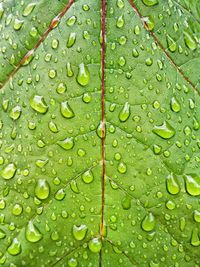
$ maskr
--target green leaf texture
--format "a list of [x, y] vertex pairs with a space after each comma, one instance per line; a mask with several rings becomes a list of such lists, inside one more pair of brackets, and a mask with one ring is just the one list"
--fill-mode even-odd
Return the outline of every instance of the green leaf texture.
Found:
[[0, 2], [0, 205], [0, 265], [7, 267], [68, 267], [200, 267], [200, 91], [199, 80], [200, 58], [199, 54], [200, 32], [200, 2], [196, 0], [53, 0], [24, 1], [4, 0]]

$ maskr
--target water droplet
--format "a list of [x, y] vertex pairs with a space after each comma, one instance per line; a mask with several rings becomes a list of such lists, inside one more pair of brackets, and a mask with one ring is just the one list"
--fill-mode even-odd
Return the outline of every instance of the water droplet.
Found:
[[45, 180], [47, 179], [39, 179], [36, 184], [35, 189], [35, 194], [39, 199], [43, 200], [48, 198], [49, 196], [50, 191], [50, 187], [47, 181]]
[[49, 129], [54, 133], [57, 133], [58, 131], [57, 125], [52, 121], [50, 121], [48, 125]]
[[126, 102], [124, 106], [120, 112], [119, 115], [119, 119], [122, 123], [123, 122], [127, 121], [130, 115], [130, 106], [128, 102]]
[[68, 77], [72, 77], [74, 74], [72, 69], [71, 64], [69, 61], [66, 66], [67, 74]]
[[172, 138], [175, 134], [175, 130], [167, 121], [163, 121], [165, 122], [162, 125], [158, 126], [154, 126], [153, 130], [153, 134], [154, 133], [164, 139], [168, 139]]
[[68, 38], [67, 45], [68, 48], [71, 48], [74, 44], [76, 40], [76, 33], [75, 32], [71, 32]]
[[187, 192], [191, 195], [193, 196], [197, 196], [200, 195], [200, 177], [195, 174], [187, 174], [189, 175], [184, 175], [186, 187]]
[[68, 101], [63, 101], [65, 102], [61, 102], [61, 110], [60, 110], [62, 115], [64, 115], [62, 116], [69, 119], [74, 117], [75, 115], [72, 109], [68, 103]]
[[23, 207], [19, 204], [15, 204], [12, 211], [13, 215], [18, 216], [22, 213], [23, 209]]
[[145, 16], [145, 21], [149, 30], [152, 31], [154, 29], [155, 25], [155, 23], [152, 17], [150, 16], [146, 17]]
[[28, 65], [32, 60], [34, 56], [34, 49], [33, 49], [29, 51], [26, 55], [22, 64], [24, 66]]
[[72, 15], [74, 16], [69, 17], [67, 20], [67, 25], [70, 26], [74, 25], [77, 19], [76, 16]]
[[153, 63], [153, 62], [152, 58], [148, 57], [145, 61], [145, 63], [147, 66], [151, 66]]
[[143, 3], [147, 6], [153, 6], [157, 4], [158, 4], [158, 0], [142, 0]]
[[57, 93], [62, 94], [66, 91], [66, 87], [64, 83], [59, 83], [58, 87], [56, 89]]
[[127, 210], [131, 208], [131, 198], [128, 196], [127, 196], [123, 198], [121, 202], [122, 206], [124, 210]]
[[178, 183], [177, 179], [175, 175], [171, 173], [167, 178], [166, 181], [166, 186], [169, 193], [174, 195], [179, 193], [180, 189], [180, 187]]
[[16, 18], [14, 22], [14, 26], [13, 26], [15, 30], [20, 30], [24, 22], [23, 20], [20, 20]]
[[0, 239], [2, 239], [6, 237], [6, 233], [1, 229], [0, 230]]
[[119, 17], [118, 18], [116, 24], [116, 25], [118, 28], [122, 28], [124, 25], [124, 19], [122, 15]]
[[73, 234], [73, 235], [75, 239], [80, 241], [84, 239], [86, 235], [88, 229], [86, 225], [82, 225], [78, 226], [74, 225], [72, 230]]
[[200, 241], [198, 232], [198, 228], [194, 228], [192, 231], [191, 241], [191, 245], [196, 247], [200, 245]]
[[132, 51], [133, 58], [134, 56], [135, 58], [139, 56], [139, 51], [138, 53], [137, 49], [134, 48]]
[[143, 220], [141, 225], [143, 230], [148, 232], [153, 230], [155, 227], [155, 219], [152, 213], [151, 212], [147, 214]]
[[26, 17], [27, 16], [32, 12], [36, 5], [36, 3], [29, 3], [25, 8], [22, 15]]
[[55, 199], [60, 201], [63, 200], [66, 194], [63, 188], [62, 188], [58, 190], [55, 195]]
[[42, 235], [39, 230], [33, 223], [34, 222], [30, 221], [29, 222], [26, 228], [25, 233], [26, 239], [30, 242], [35, 243], [42, 239]]
[[1, 172], [1, 176], [5, 179], [8, 180], [14, 177], [15, 174], [17, 169], [16, 165], [13, 163], [8, 164]]
[[79, 69], [77, 77], [77, 81], [80, 85], [84, 86], [88, 85], [90, 79], [90, 75], [87, 67], [84, 63], [82, 63], [79, 65]]
[[82, 99], [84, 103], [90, 103], [92, 99], [92, 97], [91, 93], [86, 92], [85, 94], [84, 92]]
[[68, 137], [70, 138], [65, 138], [65, 139], [61, 141], [57, 141], [57, 144], [61, 147], [66, 150], [69, 150], [73, 148], [74, 144], [74, 138], [72, 137]]
[[12, 108], [12, 111], [11, 109], [9, 116], [10, 114], [10, 117], [14, 120], [16, 120], [20, 117], [22, 110], [20, 106], [15, 106], [17, 107]]
[[0, 20], [2, 18], [4, 11], [3, 3], [1, 1], [0, 6]]
[[168, 49], [172, 52], [175, 52], [177, 48], [177, 44], [176, 43], [173, 39], [174, 38], [170, 37], [167, 33], [166, 39], [167, 38]]
[[198, 210], [194, 210], [194, 220], [199, 223], [200, 223], [200, 211]]
[[100, 239], [101, 238], [93, 238], [93, 239], [89, 241], [89, 248], [91, 252], [95, 253], [99, 253], [102, 247], [102, 243]]
[[17, 238], [14, 238], [11, 244], [8, 248], [7, 250], [9, 254], [13, 256], [17, 255], [21, 253], [21, 245]]
[[185, 31], [183, 32], [184, 34], [184, 40], [186, 45], [189, 49], [194, 50], [198, 47], [197, 46], [195, 39], [191, 36], [192, 35]]
[[105, 137], [105, 129], [104, 122], [101, 121], [99, 125], [98, 126], [96, 131], [98, 136], [101, 138]]
[[121, 162], [120, 162], [118, 166], [118, 171], [122, 174], [124, 174], [126, 172], [127, 168], [125, 163]]
[[78, 263], [76, 259], [74, 258], [72, 258], [68, 260], [68, 266], [71, 267], [77, 267], [78, 265]]
[[31, 107], [36, 111], [43, 114], [47, 112], [48, 108], [48, 107], [45, 101], [43, 96], [35, 95], [32, 98], [31, 96], [30, 103]]
[[89, 170], [85, 172], [82, 174], [82, 180], [87, 184], [91, 183], [94, 179], [94, 178], [93, 174], [91, 170]]
[[73, 192], [77, 194], [79, 193], [79, 191], [76, 180], [72, 180], [70, 184], [70, 187]]
[[170, 105], [171, 105], [171, 109], [175, 112], [176, 112], [176, 113], [180, 111], [181, 107], [179, 101], [174, 97], [172, 97]]

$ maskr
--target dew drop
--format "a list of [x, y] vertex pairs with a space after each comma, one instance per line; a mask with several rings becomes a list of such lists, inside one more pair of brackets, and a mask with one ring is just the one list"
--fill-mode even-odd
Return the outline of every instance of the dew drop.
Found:
[[47, 181], [45, 180], [47, 179], [39, 179], [36, 184], [35, 189], [35, 195], [41, 200], [47, 199], [49, 197], [50, 191], [50, 187]]
[[86, 225], [81, 225], [79, 226], [73, 225], [72, 232], [75, 239], [79, 241], [83, 240], [85, 237], [88, 229]]
[[42, 114], [45, 114], [47, 112], [48, 108], [48, 107], [45, 101], [43, 96], [35, 95], [32, 98], [31, 96], [30, 103], [31, 107], [36, 111]]
[[78, 265], [78, 261], [74, 258], [72, 258], [68, 260], [68, 266], [71, 267], [77, 267]]
[[178, 183], [177, 179], [175, 175], [171, 173], [167, 178], [166, 181], [166, 185], [167, 189], [170, 194], [175, 195], [179, 193], [180, 191], [180, 187]]
[[161, 125], [159, 126], [154, 126], [153, 130], [153, 134], [154, 133], [164, 139], [169, 139], [175, 135], [175, 130], [167, 121], [163, 121], [165, 122]]
[[200, 177], [195, 174], [187, 174], [189, 175], [184, 175], [186, 187], [186, 189], [188, 193], [189, 194], [193, 196], [197, 196], [200, 195]]
[[75, 32], [71, 32], [68, 38], [67, 45], [68, 48], [70, 48], [75, 44], [76, 38], [76, 33]]
[[66, 91], [66, 87], [64, 83], [59, 83], [59, 84], [56, 89], [57, 93], [62, 94]]
[[1, 172], [1, 176], [5, 179], [8, 180], [14, 177], [15, 174], [17, 169], [16, 165], [13, 163], [8, 164]]
[[82, 180], [87, 184], [91, 183], [94, 179], [94, 178], [93, 174], [91, 170], [89, 170], [85, 172], [82, 174]]
[[15, 106], [17, 107], [12, 108], [12, 110], [11, 110], [9, 115], [13, 120], [17, 120], [21, 115], [22, 110], [20, 106]]
[[96, 132], [100, 139], [101, 138], [105, 137], [105, 129], [104, 122], [101, 121], [96, 130]]
[[122, 28], [124, 25], [124, 19], [122, 15], [119, 17], [118, 18], [116, 24], [116, 25], [118, 28]]
[[181, 108], [179, 101], [174, 97], [172, 97], [170, 104], [171, 105], [171, 109], [175, 112], [177, 113], [178, 112], [182, 109]]
[[61, 109], [60, 109], [62, 116], [69, 119], [74, 117], [75, 115], [73, 111], [68, 102], [69, 101], [63, 101], [65, 102], [61, 102]]
[[23, 209], [23, 207], [19, 204], [15, 204], [12, 211], [13, 215], [18, 216], [22, 213]]
[[120, 162], [118, 166], [118, 171], [122, 174], [126, 173], [127, 168], [125, 163], [121, 162]]
[[8, 248], [7, 250], [10, 255], [15, 256], [21, 253], [21, 245], [17, 238], [14, 238], [11, 244]]
[[66, 195], [66, 194], [63, 188], [62, 188], [58, 190], [55, 195], [55, 199], [60, 201], [64, 199]]
[[198, 210], [194, 210], [194, 220], [199, 223], [200, 223], [200, 211]]
[[91, 252], [95, 253], [99, 253], [102, 247], [102, 243], [100, 239], [101, 238], [93, 238], [93, 239], [89, 241], [89, 248]]
[[24, 10], [22, 14], [25, 18], [26, 17], [32, 12], [36, 5], [36, 3], [31, 3], [27, 5]]
[[197, 47], [196, 41], [194, 39], [191, 35], [192, 34], [187, 33], [189, 32], [184, 31], [183, 34], [184, 32], [184, 40], [187, 47], [192, 50], [195, 50]]
[[67, 138], [63, 139], [65, 140], [57, 141], [57, 144], [61, 147], [66, 150], [69, 150], [73, 148], [74, 144], [74, 138], [72, 137]]
[[143, 3], [147, 6], [153, 6], [157, 4], [158, 4], [158, 0], [142, 0]]
[[119, 119], [122, 123], [123, 122], [127, 121], [130, 115], [130, 106], [128, 102], [126, 102], [124, 106], [120, 112], [119, 115]]
[[72, 15], [74, 16], [71, 16], [71, 17], [67, 19], [67, 25], [70, 26], [74, 25], [77, 19], [76, 16]]
[[167, 38], [167, 42], [168, 48], [171, 52], [175, 52], [177, 48], [177, 44], [176, 43], [173, 39], [173, 38], [168, 35], [165, 37]]
[[26, 228], [25, 233], [26, 239], [30, 242], [35, 243], [42, 239], [42, 235], [39, 230], [33, 223], [34, 222], [30, 221], [29, 222]]
[[87, 65], [86, 67], [84, 63], [82, 63], [79, 65], [79, 69], [77, 77], [77, 81], [80, 85], [84, 86], [88, 85], [90, 78], [89, 69], [88, 71]]
[[0, 239], [2, 239], [6, 237], [6, 233], [1, 229], [0, 230]]
[[23, 20], [20, 20], [16, 18], [14, 22], [14, 26], [13, 26], [15, 30], [20, 30], [24, 22]]
[[152, 213], [151, 212], [147, 214], [143, 220], [141, 225], [143, 230], [148, 232], [153, 230], [155, 227], [155, 219]]
[[196, 247], [200, 245], [200, 241], [198, 232], [198, 228], [194, 228], [192, 231], [191, 241], [191, 245]]
[[51, 131], [51, 132], [56, 133], [58, 132], [58, 129], [56, 124], [52, 121], [50, 121], [48, 125], [48, 126]]

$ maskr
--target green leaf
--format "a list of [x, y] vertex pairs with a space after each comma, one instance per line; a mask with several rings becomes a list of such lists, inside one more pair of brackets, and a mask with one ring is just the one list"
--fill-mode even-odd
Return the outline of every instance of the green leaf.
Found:
[[140, 267], [168, 267], [172, 266], [195, 267], [200, 266], [199, 252], [200, 246], [200, 99], [199, 75], [200, 63], [199, 52], [200, 8], [198, 0], [113, 0], [13, 1], [4, 0], [0, 4], [0, 148], [0, 265], [8, 267], [37, 266], [45, 267], [60, 266]]

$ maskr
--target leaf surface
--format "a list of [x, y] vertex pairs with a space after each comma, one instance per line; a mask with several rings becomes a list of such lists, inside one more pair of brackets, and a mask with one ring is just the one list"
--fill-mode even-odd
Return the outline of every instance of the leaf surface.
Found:
[[[67, 266], [138, 267], [177, 266], [196, 267], [200, 266], [199, 254], [200, 244], [200, 151], [200, 122], [199, 73], [199, 1], [130, 0], [102, 1], [84, 0], [70, 1], [42, 1], [28, 2], [3, 1], [0, 5], [1, 28], [2, 38], [0, 42], [1, 52], [0, 83], [0, 251], [0, 264], [7, 267], [36, 266]], [[39, 30], [35, 37], [29, 34], [33, 27]]]

